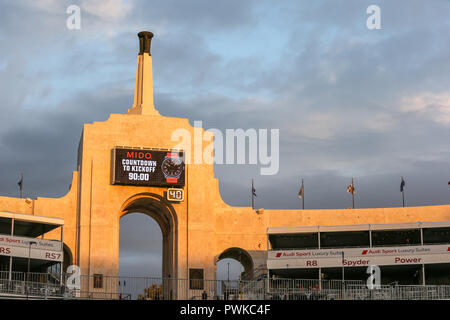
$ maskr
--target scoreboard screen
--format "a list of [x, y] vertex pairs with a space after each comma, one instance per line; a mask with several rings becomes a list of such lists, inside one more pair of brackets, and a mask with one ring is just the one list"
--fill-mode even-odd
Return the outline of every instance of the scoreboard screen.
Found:
[[142, 186], [181, 187], [185, 185], [185, 164], [183, 160], [183, 152], [179, 152], [154, 150], [116, 148], [112, 149], [112, 184], [123, 185]]

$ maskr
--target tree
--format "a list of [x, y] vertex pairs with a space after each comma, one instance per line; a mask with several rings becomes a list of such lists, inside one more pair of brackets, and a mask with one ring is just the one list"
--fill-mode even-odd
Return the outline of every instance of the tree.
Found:
[[139, 294], [138, 297], [139, 300], [158, 300], [162, 299], [162, 285], [153, 284], [149, 287], [144, 289], [144, 294]]

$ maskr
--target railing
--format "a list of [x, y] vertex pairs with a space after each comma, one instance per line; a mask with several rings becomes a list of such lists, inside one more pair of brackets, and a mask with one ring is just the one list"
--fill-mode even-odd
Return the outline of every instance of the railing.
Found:
[[[105, 276], [100, 279], [94, 276], [80, 276], [81, 289], [77, 290], [68, 289], [66, 282], [70, 275], [57, 275], [42, 273], [31, 273], [13, 272], [10, 277], [9, 272], [0, 272], [0, 297], [7, 298], [36, 299], [71, 299], [134, 300], [138, 299], [153, 300], [243, 300], [444, 300], [450, 300], [450, 285], [428, 285], [424, 286], [384, 285], [377, 289], [368, 289], [364, 281], [340, 280], [279, 279], [266, 279], [247, 281], [197, 280], [182, 279], [139, 277], [125, 277]], [[63, 279], [62, 284], [58, 279]]]
[[262, 278], [263, 277], [267, 275], [267, 267], [265, 265], [261, 265], [254, 269], [253, 274], [253, 280], [257, 280]]
[[0, 295], [5, 296], [21, 298], [37, 298], [41, 299], [52, 298], [62, 298], [65, 292], [65, 286], [61, 286], [60, 278], [56, 278], [55, 275], [48, 273], [34, 273], [14, 272], [0, 271]]
[[322, 280], [320, 283], [318, 280], [304, 280], [278, 279], [276, 280], [270, 280], [271, 287], [269, 291], [270, 299], [280, 300], [450, 300], [450, 285], [427, 285], [423, 286], [419, 285], [382, 285], [375, 289], [369, 289], [363, 281]]

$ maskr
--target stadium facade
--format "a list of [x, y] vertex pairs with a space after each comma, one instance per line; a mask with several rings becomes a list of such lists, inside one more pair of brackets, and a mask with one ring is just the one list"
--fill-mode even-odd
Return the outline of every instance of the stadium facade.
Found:
[[[414, 266], [420, 273], [417, 284], [423, 276], [423, 265], [437, 265], [436, 256], [442, 257], [442, 263], [448, 263], [449, 253], [443, 249], [448, 243], [426, 243], [426, 236], [431, 224], [447, 229], [450, 218], [450, 205], [388, 208], [320, 210], [255, 210], [250, 207], [235, 207], [227, 205], [220, 196], [218, 180], [214, 176], [213, 164], [184, 163], [180, 160], [184, 153], [194, 153], [194, 144], [179, 148], [179, 141], [172, 141], [173, 132], [182, 129], [194, 136], [194, 128], [187, 119], [163, 116], [154, 108], [153, 97], [152, 57], [150, 53], [151, 32], [139, 32], [140, 50], [138, 54], [134, 103], [126, 114], [111, 114], [108, 120], [84, 125], [79, 145], [77, 167], [73, 174], [71, 189], [65, 197], [28, 199], [0, 197], [0, 211], [30, 217], [51, 217], [57, 219], [64, 225], [64, 239], [56, 229], [41, 234], [31, 233], [27, 237], [39, 236], [43, 239], [57, 239], [64, 244], [64, 266], [78, 265], [83, 275], [102, 277], [118, 275], [119, 261], [119, 221], [123, 216], [133, 213], [143, 213], [155, 219], [161, 228], [163, 237], [163, 277], [175, 279], [216, 279], [216, 263], [223, 258], [233, 258], [241, 262], [249, 279], [255, 278], [254, 270], [264, 270], [268, 265], [271, 275], [320, 277], [321, 273], [329, 277], [341, 277], [338, 273], [340, 258], [317, 258], [317, 265], [305, 267], [303, 258], [289, 259], [289, 255], [305, 250], [316, 256], [325, 252], [344, 251], [344, 260], [357, 261], [361, 250], [381, 250], [392, 245], [398, 250], [407, 246], [413, 250], [432, 248], [433, 259], [420, 255], [421, 263], [405, 264]], [[378, 237], [378, 230], [390, 229], [395, 230], [412, 230], [409, 243], [389, 243]], [[362, 271], [356, 265], [348, 268], [348, 277], [357, 277]], [[91, 281], [84, 290], [102, 290]], [[179, 296], [175, 285], [169, 289], [174, 298]], [[380, 259], [391, 265], [386, 257], [378, 257], [374, 252], [373, 259]], [[419, 257], [418, 253], [405, 255], [407, 259]], [[201, 129], [203, 136], [212, 138], [212, 134]], [[11, 235], [9, 229], [1, 232]], [[354, 244], [359, 249], [350, 249]], [[438, 267], [435, 273], [442, 274]]]

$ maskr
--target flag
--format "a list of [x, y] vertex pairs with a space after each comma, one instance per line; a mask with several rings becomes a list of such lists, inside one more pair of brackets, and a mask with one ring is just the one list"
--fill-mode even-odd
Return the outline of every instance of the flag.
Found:
[[355, 194], [356, 192], [355, 188], [353, 184], [353, 181], [352, 183], [348, 185], [347, 190], [348, 193]]
[[299, 198], [303, 198], [304, 194], [304, 190], [303, 181], [299, 192], [298, 195]]
[[23, 173], [21, 173], [21, 178], [19, 182], [18, 182], [20, 193], [20, 198], [22, 198], [23, 184]]
[[23, 174], [21, 174], [21, 178], [19, 182], [18, 183], [20, 190], [22, 190], [23, 186]]
[[400, 191], [403, 192], [404, 190], [404, 188], [406, 184], [402, 176], [401, 180]]
[[255, 199], [253, 198], [257, 197], [255, 188], [254, 187], [254, 181], [252, 178], [252, 190], [251, 188], [252, 198], [251, 196], [252, 200], [252, 209], [254, 209]]

